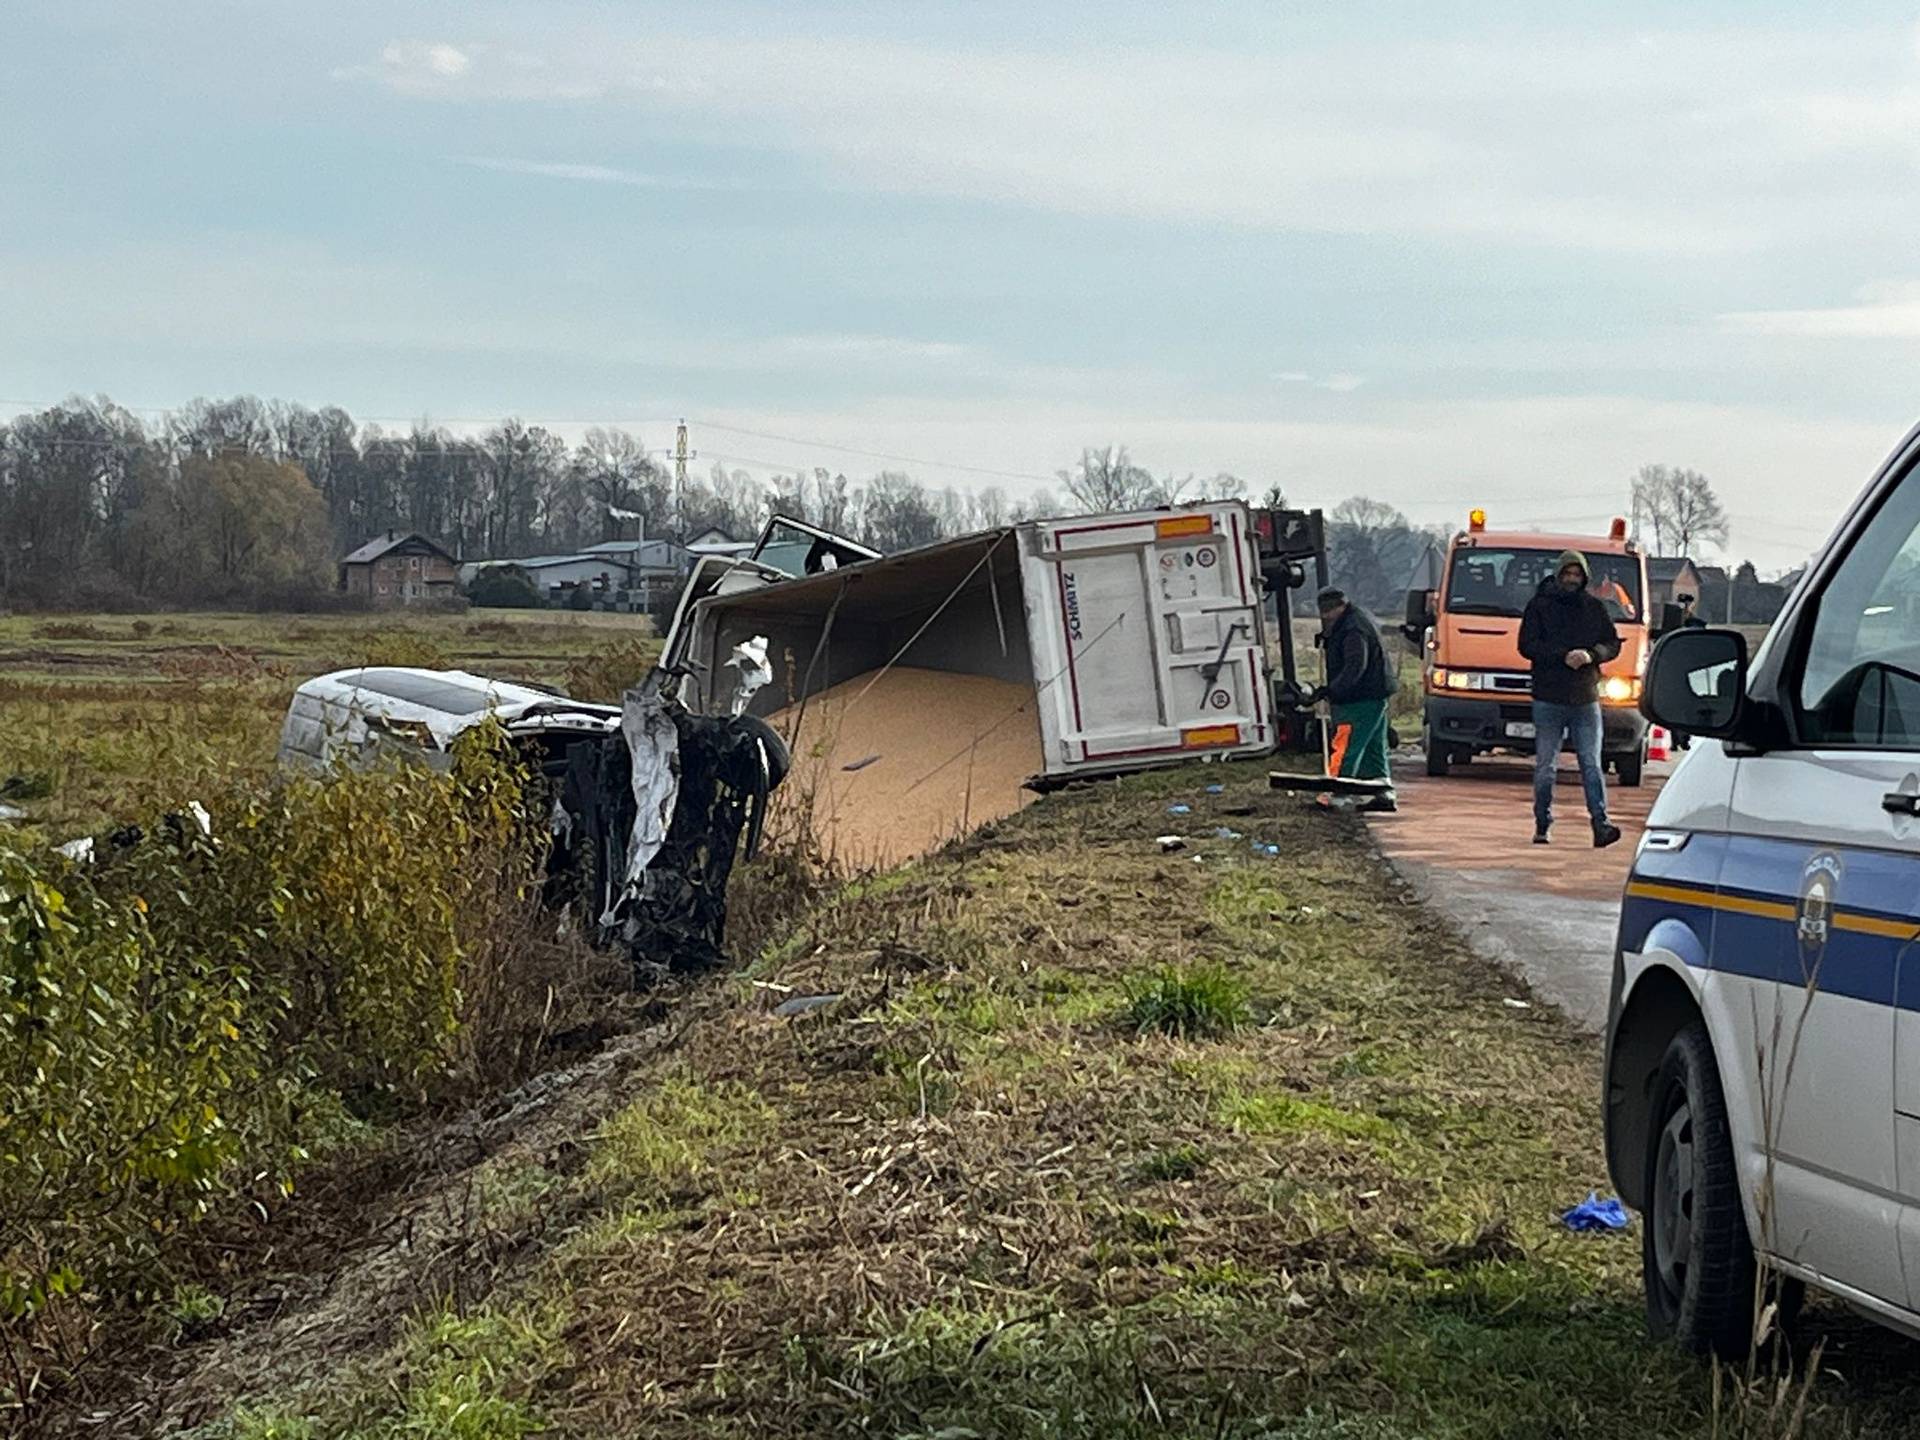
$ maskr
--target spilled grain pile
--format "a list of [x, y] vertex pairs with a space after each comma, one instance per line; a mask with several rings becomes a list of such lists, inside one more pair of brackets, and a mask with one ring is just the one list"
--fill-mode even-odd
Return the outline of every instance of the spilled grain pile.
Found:
[[812, 824], [823, 851], [836, 862], [850, 868], [892, 867], [983, 824], [1014, 812], [1032, 798], [1021, 783], [1041, 770], [1042, 753], [1031, 687], [983, 676], [896, 666], [882, 673], [856, 676], [769, 719], [792, 744], [795, 770], [783, 793], [812, 804]]

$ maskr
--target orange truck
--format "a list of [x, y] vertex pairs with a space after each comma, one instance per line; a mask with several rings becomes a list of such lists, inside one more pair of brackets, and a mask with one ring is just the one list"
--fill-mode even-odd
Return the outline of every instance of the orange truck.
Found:
[[1485, 511], [1474, 509], [1467, 528], [1451, 538], [1438, 590], [1416, 589], [1409, 593], [1404, 633], [1423, 651], [1423, 734], [1428, 774], [1437, 777], [1490, 751], [1533, 754], [1530, 665], [1518, 651], [1522, 613], [1565, 549], [1579, 550], [1590, 562], [1593, 592], [1601, 598], [1623, 641], [1620, 654], [1602, 668], [1603, 757], [1623, 786], [1639, 786], [1647, 752], [1648, 724], [1638, 709], [1642, 683], [1657, 627], [1648, 618], [1649, 592], [1645, 558], [1618, 518], [1605, 537], [1488, 530]]

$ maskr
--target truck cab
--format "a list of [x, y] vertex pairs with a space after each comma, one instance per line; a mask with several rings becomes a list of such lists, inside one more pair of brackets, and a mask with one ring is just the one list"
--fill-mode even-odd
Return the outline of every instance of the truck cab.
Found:
[[1649, 592], [1645, 558], [1617, 519], [1606, 536], [1488, 530], [1485, 511], [1476, 509], [1448, 546], [1438, 588], [1410, 592], [1405, 633], [1423, 653], [1423, 731], [1428, 775], [1441, 776], [1478, 755], [1496, 751], [1532, 755], [1531, 664], [1519, 653], [1518, 638], [1523, 613], [1565, 549], [1579, 550], [1590, 562], [1593, 592], [1602, 600], [1619, 633], [1623, 648], [1602, 670], [1603, 757], [1623, 786], [1641, 784], [1649, 726], [1637, 707], [1655, 630], [1647, 614]]

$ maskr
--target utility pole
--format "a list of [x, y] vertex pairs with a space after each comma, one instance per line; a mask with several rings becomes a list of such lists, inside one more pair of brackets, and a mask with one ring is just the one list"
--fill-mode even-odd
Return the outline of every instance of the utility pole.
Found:
[[675, 478], [675, 516], [679, 542], [684, 545], [687, 539], [685, 512], [685, 497], [687, 462], [693, 458], [697, 458], [697, 452], [688, 449], [688, 426], [682, 417], [677, 423], [676, 440], [674, 452]]

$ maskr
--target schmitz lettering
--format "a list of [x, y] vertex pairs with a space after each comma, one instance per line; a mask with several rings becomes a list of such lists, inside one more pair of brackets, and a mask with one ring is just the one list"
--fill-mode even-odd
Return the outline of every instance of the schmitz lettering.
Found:
[[1071, 640], [1077, 643], [1082, 639], [1082, 624], [1077, 594], [1076, 578], [1073, 572], [1065, 571], [1062, 578], [1066, 623]]

